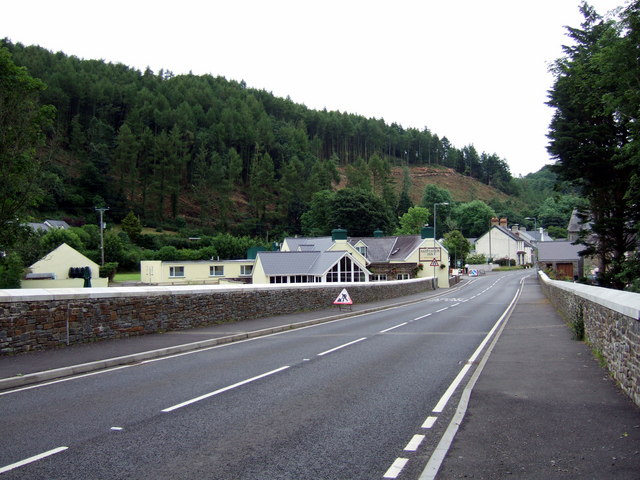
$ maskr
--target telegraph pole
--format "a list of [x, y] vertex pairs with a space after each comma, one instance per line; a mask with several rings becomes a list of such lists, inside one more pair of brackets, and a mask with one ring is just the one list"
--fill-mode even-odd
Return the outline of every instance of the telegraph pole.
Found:
[[104, 231], [103, 215], [104, 211], [108, 210], [110, 208], [106, 207], [97, 207], [94, 209], [100, 213], [100, 238], [101, 260], [101, 266], [104, 266], [104, 244], [103, 229]]

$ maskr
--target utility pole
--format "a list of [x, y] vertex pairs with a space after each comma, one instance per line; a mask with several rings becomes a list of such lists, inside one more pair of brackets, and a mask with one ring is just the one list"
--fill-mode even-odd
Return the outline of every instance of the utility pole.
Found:
[[104, 211], [108, 210], [110, 208], [106, 207], [97, 207], [94, 209], [100, 213], [100, 238], [101, 260], [101, 266], [104, 266], [104, 244], [103, 229], [104, 231], [103, 215]]

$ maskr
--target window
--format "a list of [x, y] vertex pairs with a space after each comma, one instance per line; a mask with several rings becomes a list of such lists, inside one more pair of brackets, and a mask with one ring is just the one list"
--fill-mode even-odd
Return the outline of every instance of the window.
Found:
[[367, 257], [367, 247], [365, 246], [359, 246], [355, 248], [357, 249], [356, 250], [365, 257]]
[[224, 266], [220, 265], [216, 265], [218, 266], [210, 266], [210, 271], [209, 275], [212, 276], [224, 276]]
[[372, 274], [371, 279], [371, 281], [387, 281], [387, 274]]
[[169, 268], [169, 277], [172, 278], [183, 277], [185, 276], [184, 271], [184, 266], [173, 266]]
[[345, 256], [329, 270], [326, 277], [326, 282], [362, 282], [366, 281], [366, 275], [355, 263], [350, 256]]
[[408, 273], [400, 273], [402, 274], [397, 274], [397, 280], [408, 280], [410, 277]]
[[240, 274], [242, 276], [250, 276], [252, 275], [253, 265], [241, 265], [241, 269]]

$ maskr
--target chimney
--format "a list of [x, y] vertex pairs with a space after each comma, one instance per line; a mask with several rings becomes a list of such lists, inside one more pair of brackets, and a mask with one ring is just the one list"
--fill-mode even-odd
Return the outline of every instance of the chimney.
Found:
[[332, 240], [335, 242], [339, 240], [346, 241], [347, 239], [347, 230], [341, 228], [337, 228], [337, 229], [332, 230]]
[[492, 217], [491, 222], [491, 226], [498, 226], [499, 224], [499, 219], [496, 217]]
[[520, 232], [519, 231], [519, 225], [517, 224], [513, 224], [511, 228], [512, 233]]
[[376, 238], [380, 238], [384, 236], [384, 232], [378, 228], [373, 232], [373, 236]]
[[507, 218], [500, 218], [499, 222], [499, 226], [506, 228], [507, 228], [508, 223], [507, 222]]
[[434, 238], [434, 228], [427, 225], [426, 225], [422, 227], [421, 232], [421, 238], [423, 239], [430, 238]]

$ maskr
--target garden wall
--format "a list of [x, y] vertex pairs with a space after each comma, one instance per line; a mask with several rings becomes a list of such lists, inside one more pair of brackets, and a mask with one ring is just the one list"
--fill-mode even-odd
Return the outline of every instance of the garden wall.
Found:
[[562, 313], [574, 329], [580, 329], [583, 324], [585, 338], [597, 351], [601, 352], [613, 377], [638, 406], [640, 405], [640, 294], [560, 281], [551, 280], [544, 273], [539, 272], [542, 288], [550, 302]]
[[199, 327], [225, 322], [231, 322], [307, 310], [329, 308], [343, 288], [347, 289], [354, 303], [359, 304], [418, 293], [434, 289], [434, 279], [430, 277], [421, 279], [352, 284], [252, 285], [230, 286], [175, 286], [32, 290], [0, 290], [0, 355], [55, 348], [70, 344]]

